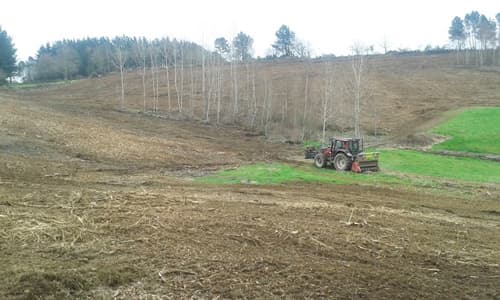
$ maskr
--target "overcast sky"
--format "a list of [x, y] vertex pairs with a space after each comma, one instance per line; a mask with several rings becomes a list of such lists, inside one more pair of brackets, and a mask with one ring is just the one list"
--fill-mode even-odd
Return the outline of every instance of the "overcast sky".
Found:
[[167, 36], [190, 40], [211, 48], [216, 37], [223, 36], [230, 40], [237, 32], [242, 31], [253, 37], [255, 54], [264, 57], [275, 38], [275, 33], [281, 24], [288, 24], [298, 38], [308, 43], [316, 56], [327, 53], [348, 54], [350, 46], [356, 41], [379, 48], [385, 37], [391, 49], [406, 48], [422, 48], [429, 44], [440, 45], [447, 43], [447, 31], [453, 17], [457, 15], [462, 17], [473, 9], [492, 18], [500, 11], [500, 0], [421, 0], [417, 1], [377, 0], [340, 1], [332, 0], [304, 1], [282, 0], [250, 0], [246, 1], [228, 0], [179, 0], [175, 1], [157, 0], [116, 1], [112, 0], [4, 0], [0, 6], [0, 25], [12, 37], [18, 51], [18, 59], [25, 59], [29, 56], [34, 56], [40, 45], [65, 38], [76, 38], [124, 35], [153, 38]]

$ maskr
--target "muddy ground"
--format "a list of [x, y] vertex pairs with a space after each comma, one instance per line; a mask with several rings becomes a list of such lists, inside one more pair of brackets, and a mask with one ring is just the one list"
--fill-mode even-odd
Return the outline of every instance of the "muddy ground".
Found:
[[222, 168], [231, 168], [258, 161], [281, 161], [295, 155], [300, 149], [289, 145], [268, 143], [263, 137], [235, 128], [223, 128], [181, 121], [171, 121], [136, 113], [120, 112], [111, 107], [94, 105], [83, 98], [60, 101], [54, 96], [10, 92], [0, 94], [0, 280], [0, 298], [12, 299], [63, 298], [101, 299], [256, 298], [351, 298], [498, 299], [500, 295], [500, 202], [498, 194], [480, 191], [499, 187], [473, 185], [462, 195], [400, 187], [315, 184], [288, 184], [272, 186], [237, 185], [220, 186], [197, 183], [192, 179]]

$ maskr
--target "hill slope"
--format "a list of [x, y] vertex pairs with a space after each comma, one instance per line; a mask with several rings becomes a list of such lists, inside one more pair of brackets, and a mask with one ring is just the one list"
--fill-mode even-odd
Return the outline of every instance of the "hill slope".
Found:
[[[351, 62], [349, 58], [340, 58], [329, 62], [283, 61], [234, 66], [225, 65], [219, 69], [215, 66], [205, 68], [205, 96], [202, 95], [203, 76], [200, 67], [185, 66], [183, 72], [177, 71], [177, 90], [174, 81], [174, 71], [171, 67], [167, 86], [165, 69], [157, 70], [158, 87], [154, 90], [150, 72], [146, 73], [146, 110], [152, 109], [156, 93], [159, 112], [179, 119], [179, 108], [178, 103], [182, 103], [182, 118], [207, 119], [212, 123], [216, 123], [218, 107], [220, 112], [220, 123], [234, 123], [264, 131], [268, 135], [284, 136], [291, 139], [304, 138], [316, 138], [321, 131], [325, 94], [329, 102], [327, 108], [327, 129], [332, 133], [349, 135], [353, 127], [353, 98]], [[429, 128], [420, 128], [424, 124], [428, 124], [448, 110], [472, 106], [500, 106], [500, 69], [478, 69], [453, 66], [454, 57], [449, 55], [419, 55], [414, 56], [377, 56], [369, 57], [362, 82], [361, 115], [362, 131], [366, 134], [388, 134], [392, 136], [402, 137]], [[38, 97], [57, 98], [58, 104], [70, 105], [74, 102], [85, 99], [81, 104], [111, 109], [119, 109], [120, 85], [119, 76], [112, 75], [105, 78], [75, 81], [69, 85], [61, 85], [53, 87], [43, 93], [26, 91], [25, 97]], [[140, 71], [130, 70], [126, 75], [125, 85], [126, 99], [126, 108], [135, 111], [144, 109], [142, 78]], [[216, 74], [220, 74], [220, 90], [218, 83]], [[235, 83], [233, 74], [237, 74]], [[234, 86], [238, 87], [235, 95]]]

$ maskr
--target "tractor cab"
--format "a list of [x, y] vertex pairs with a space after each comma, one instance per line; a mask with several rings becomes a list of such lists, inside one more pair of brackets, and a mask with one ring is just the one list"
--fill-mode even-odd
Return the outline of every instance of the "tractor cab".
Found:
[[349, 153], [353, 155], [356, 155], [363, 150], [360, 146], [361, 139], [349, 138], [330, 138], [330, 143], [332, 150], [332, 152], [335, 152], [341, 150], [347, 153]]
[[372, 171], [378, 171], [378, 153], [367, 153], [363, 152], [363, 144], [361, 138], [340, 138], [334, 137], [329, 140], [330, 144], [328, 147], [320, 149], [319, 153], [314, 156], [316, 167], [323, 168], [331, 164], [336, 170], [344, 171], [351, 170], [355, 172]]

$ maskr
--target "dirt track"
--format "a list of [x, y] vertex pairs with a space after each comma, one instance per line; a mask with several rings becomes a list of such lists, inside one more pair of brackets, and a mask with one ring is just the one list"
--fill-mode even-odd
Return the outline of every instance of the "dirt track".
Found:
[[273, 186], [218, 186], [193, 183], [190, 178], [221, 168], [229, 168], [255, 161], [275, 161], [297, 152], [294, 147], [266, 143], [262, 137], [254, 137], [238, 129], [225, 129], [179, 121], [169, 121], [142, 115], [115, 111], [105, 106], [99, 107], [82, 99], [69, 102], [59, 101], [50, 94], [43, 96], [1, 94], [0, 99], [0, 263], [0, 298], [144, 298], [151, 296], [170, 298], [389, 298], [498, 298], [500, 274], [500, 199], [476, 196], [478, 187], [471, 188], [469, 196], [457, 198], [441, 194], [399, 190], [390, 187], [342, 186], [315, 184], [292, 184]]

